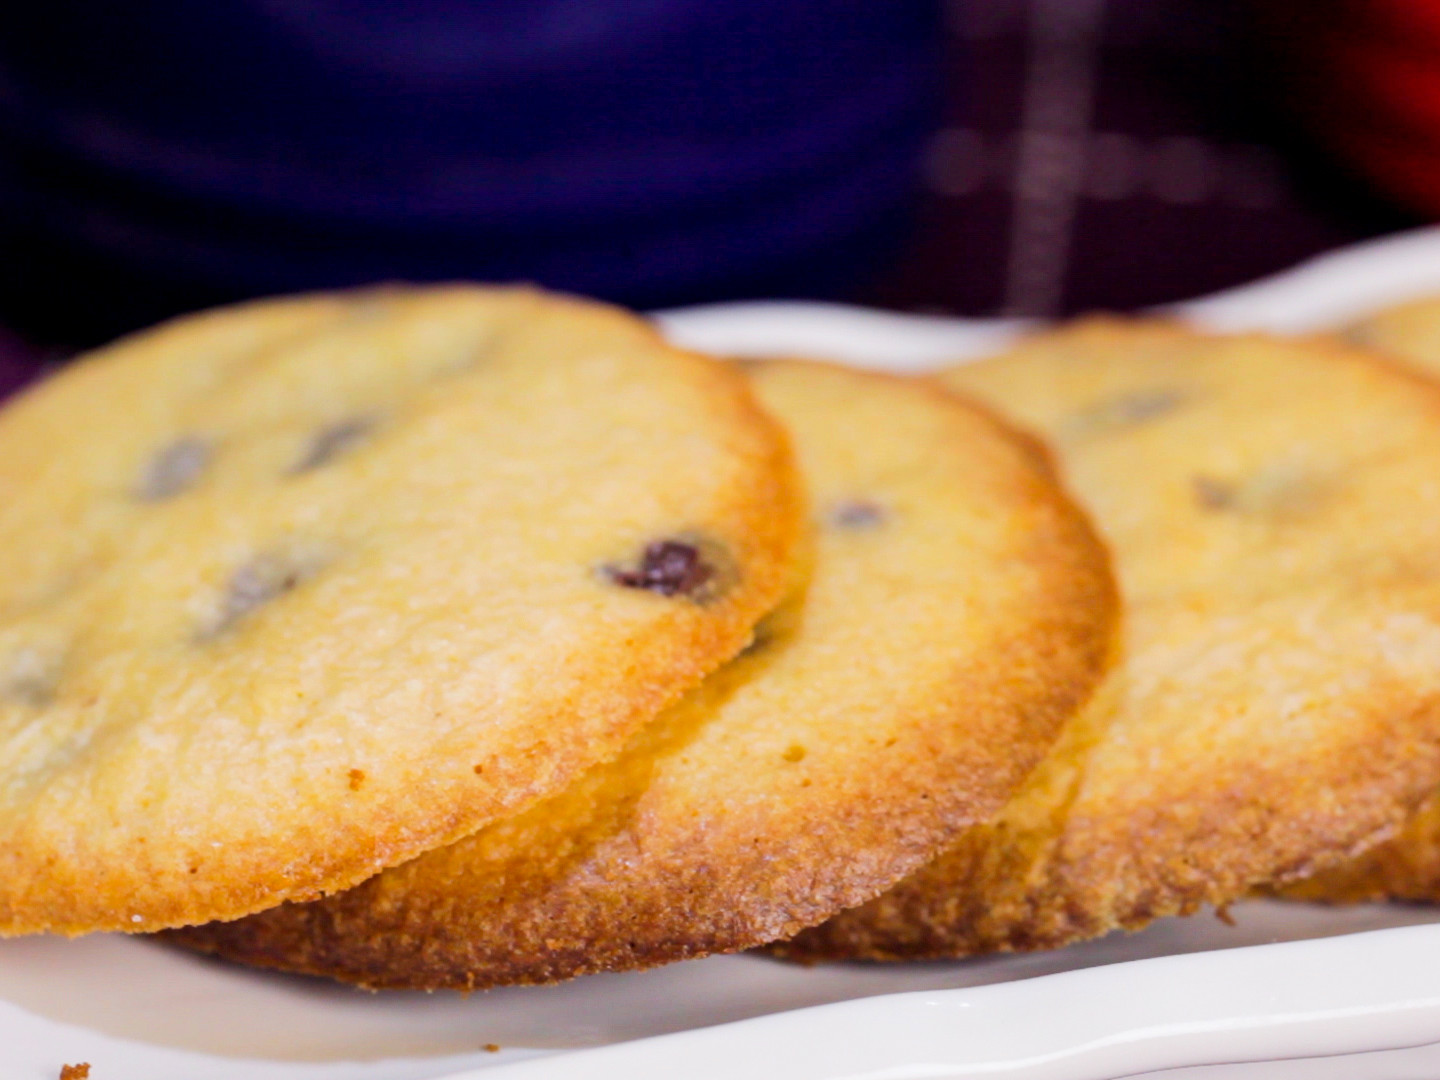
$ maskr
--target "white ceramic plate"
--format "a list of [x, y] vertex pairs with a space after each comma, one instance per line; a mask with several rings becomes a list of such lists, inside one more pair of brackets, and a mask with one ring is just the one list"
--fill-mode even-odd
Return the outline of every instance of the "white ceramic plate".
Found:
[[[942, 1077], [1004, 1077], [1010, 1080], [1095, 1080], [1163, 1071], [1170, 1080], [1430, 1080], [1439, 1075], [1440, 1008], [1440, 915], [1422, 908], [1378, 905], [1339, 910], [1256, 902], [1232, 908], [1236, 926], [1203, 915], [1046, 954], [927, 964], [799, 968], [751, 956], [713, 958], [640, 974], [596, 976], [553, 988], [505, 990], [480, 995], [366, 994], [318, 981], [244, 971], [122, 936], [0, 941], [0, 1080], [54, 1080], [62, 1063], [89, 1061], [95, 1080], [574, 1080], [917, 1080]], [[689, 309], [660, 317], [676, 341], [720, 353], [821, 355], [876, 368], [915, 370], [993, 350], [1018, 328], [1014, 323], [911, 317], [819, 304], [757, 303]], [[1179, 312], [1220, 329], [1316, 330], [1408, 296], [1440, 291], [1440, 229], [1433, 228], [1338, 252], [1266, 281], [1179, 307]]]

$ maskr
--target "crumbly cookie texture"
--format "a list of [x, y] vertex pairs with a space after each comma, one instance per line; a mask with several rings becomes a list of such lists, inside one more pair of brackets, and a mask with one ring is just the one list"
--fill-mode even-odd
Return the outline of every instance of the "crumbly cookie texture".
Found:
[[616, 752], [631, 733], [745, 645], [754, 623], [779, 600], [792, 569], [803, 510], [787, 440], [727, 366], [669, 348], [643, 321], [606, 307], [534, 291], [456, 286], [390, 289], [263, 302], [183, 319], [101, 349], [0, 411], [0, 830], [0, 933], [150, 930], [242, 914], [349, 885], [527, 806]]
[[1248, 337], [1214, 338], [1166, 325], [1094, 320], [1027, 340], [1005, 357], [949, 372], [945, 382], [981, 398], [1052, 441], [1063, 475], [1111, 548], [1126, 612], [1122, 659], [997, 821], [968, 832], [949, 852], [877, 899], [785, 944], [790, 956], [900, 958], [1052, 947], [1237, 898], [1257, 884], [1299, 877], [1342, 860], [1393, 832], [1440, 780], [1440, 449], [1440, 392], [1366, 354], [1334, 344]]
[[[935, 386], [794, 361], [750, 367], [760, 399], [790, 428], [813, 501], [814, 557], [807, 585], [760, 625], [747, 651], [632, 739], [621, 756], [530, 811], [322, 901], [280, 907], [237, 922], [177, 931], [172, 940], [252, 963], [332, 976], [373, 987], [475, 987], [552, 981], [592, 971], [632, 969], [771, 941], [869, 898], [943, 849], [966, 826], [991, 816], [1049, 746], [1061, 724], [1097, 681], [1109, 649], [1115, 603], [1105, 553], [1030, 444]], [[671, 554], [656, 550], [645, 563], [669, 567]], [[669, 579], [692, 573], [682, 558]]]

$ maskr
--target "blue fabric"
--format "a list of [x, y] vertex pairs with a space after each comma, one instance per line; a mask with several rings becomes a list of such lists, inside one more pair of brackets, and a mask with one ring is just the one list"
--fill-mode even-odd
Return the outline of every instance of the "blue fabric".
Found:
[[236, 295], [394, 278], [530, 279], [641, 305], [761, 292], [821, 292], [855, 270], [862, 252], [914, 187], [916, 154], [934, 118], [940, 28], [933, 0], [206, 0], [141, 0], [128, 4], [50, 0], [0, 5], [0, 227], [38, 247], [113, 268], [131, 280]]

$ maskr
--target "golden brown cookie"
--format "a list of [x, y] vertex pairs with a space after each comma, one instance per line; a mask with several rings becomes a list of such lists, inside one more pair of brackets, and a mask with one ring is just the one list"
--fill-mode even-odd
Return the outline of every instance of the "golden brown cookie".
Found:
[[[1281, 889], [1286, 897], [1331, 902], [1354, 902], [1389, 898], [1424, 901], [1440, 901], [1440, 794], [1432, 795], [1396, 837], [1375, 847], [1354, 861]], [[1345, 330], [1345, 338], [1378, 350], [1431, 378], [1440, 377], [1440, 297], [1419, 299], [1378, 312]]]
[[1126, 612], [1123, 658], [995, 823], [969, 831], [949, 852], [880, 898], [802, 935], [784, 950], [795, 957], [941, 957], [996, 950], [1052, 947], [1234, 899], [1258, 883], [1301, 876], [1343, 859], [1393, 832], [1440, 777], [1440, 392], [1359, 352], [1336, 346], [1253, 337], [1210, 338], [1169, 325], [1093, 320], [1025, 341], [1008, 356], [949, 372], [947, 383], [975, 394], [1053, 442], [1064, 477], [1112, 550]]
[[353, 883], [532, 803], [618, 751], [630, 734], [744, 645], [756, 620], [777, 602], [788, 580], [801, 514], [786, 440], [729, 368], [667, 347], [647, 324], [611, 308], [527, 291], [456, 286], [263, 302], [178, 321], [99, 351], [27, 393], [0, 413], [0, 896], [0, 933], [144, 930], [238, 915]]
[[618, 760], [593, 770], [565, 793], [521, 815], [324, 900], [170, 934], [182, 943], [246, 962], [335, 977], [373, 987], [474, 987], [552, 981], [593, 971], [637, 968], [771, 941], [870, 897], [935, 854], [964, 826], [990, 816], [1039, 757], [1096, 680], [1109, 644], [1114, 598], [1104, 553], [1031, 448], [978, 411], [932, 386], [816, 365], [779, 361], [752, 369], [760, 398], [790, 428], [813, 499], [817, 546], [809, 587], [762, 623], [752, 647], [633, 739]]

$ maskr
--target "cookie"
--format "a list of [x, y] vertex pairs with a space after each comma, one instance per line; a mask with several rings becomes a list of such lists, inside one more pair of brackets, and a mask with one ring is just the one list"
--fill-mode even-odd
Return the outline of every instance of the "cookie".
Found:
[[671, 349], [642, 321], [608, 307], [526, 291], [456, 286], [374, 291], [251, 305], [182, 320], [99, 351], [25, 394], [0, 415], [0, 932], [144, 930], [231, 917], [352, 884], [559, 790], [745, 645], [754, 623], [782, 597], [804, 516], [786, 439], [727, 366]]
[[[1289, 898], [1336, 902], [1352, 902], [1390, 898], [1417, 901], [1440, 901], [1440, 794], [1435, 794], [1394, 838], [1373, 848], [1354, 861], [1286, 887], [1280, 892]], [[1346, 339], [1378, 350], [1429, 377], [1440, 377], [1440, 298], [1422, 298], [1378, 312], [1344, 331]]]
[[1423, 297], [1376, 312], [1343, 330], [1341, 335], [1352, 343], [1383, 352], [1430, 376], [1440, 377], [1440, 297]]
[[1110, 639], [1114, 600], [1105, 554], [1031, 449], [989, 418], [933, 386], [799, 362], [773, 362], [752, 368], [760, 398], [790, 429], [814, 504], [815, 552], [807, 587], [760, 625], [751, 648], [631, 740], [622, 755], [549, 802], [333, 897], [169, 935], [183, 944], [254, 964], [327, 975], [373, 987], [476, 987], [553, 981], [589, 972], [640, 968], [773, 940], [871, 897], [942, 849], [963, 827], [994, 814], [1097, 679]]
[[1212, 338], [1172, 326], [1095, 319], [1023, 342], [1008, 356], [948, 372], [946, 384], [975, 394], [1052, 442], [1065, 479], [1112, 550], [1125, 613], [1122, 659], [998, 819], [968, 832], [950, 851], [875, 901], [839, 916], [784, 947], [794, 957], [948, 957], [995, 950], [1048, 948], [1235, 899], [1258, 883], [1301, 876], [1341, 860], [1395, 830], [1440, 777], [1440, 392], [1360, 352], [1338, 346], [1255, 337]]

